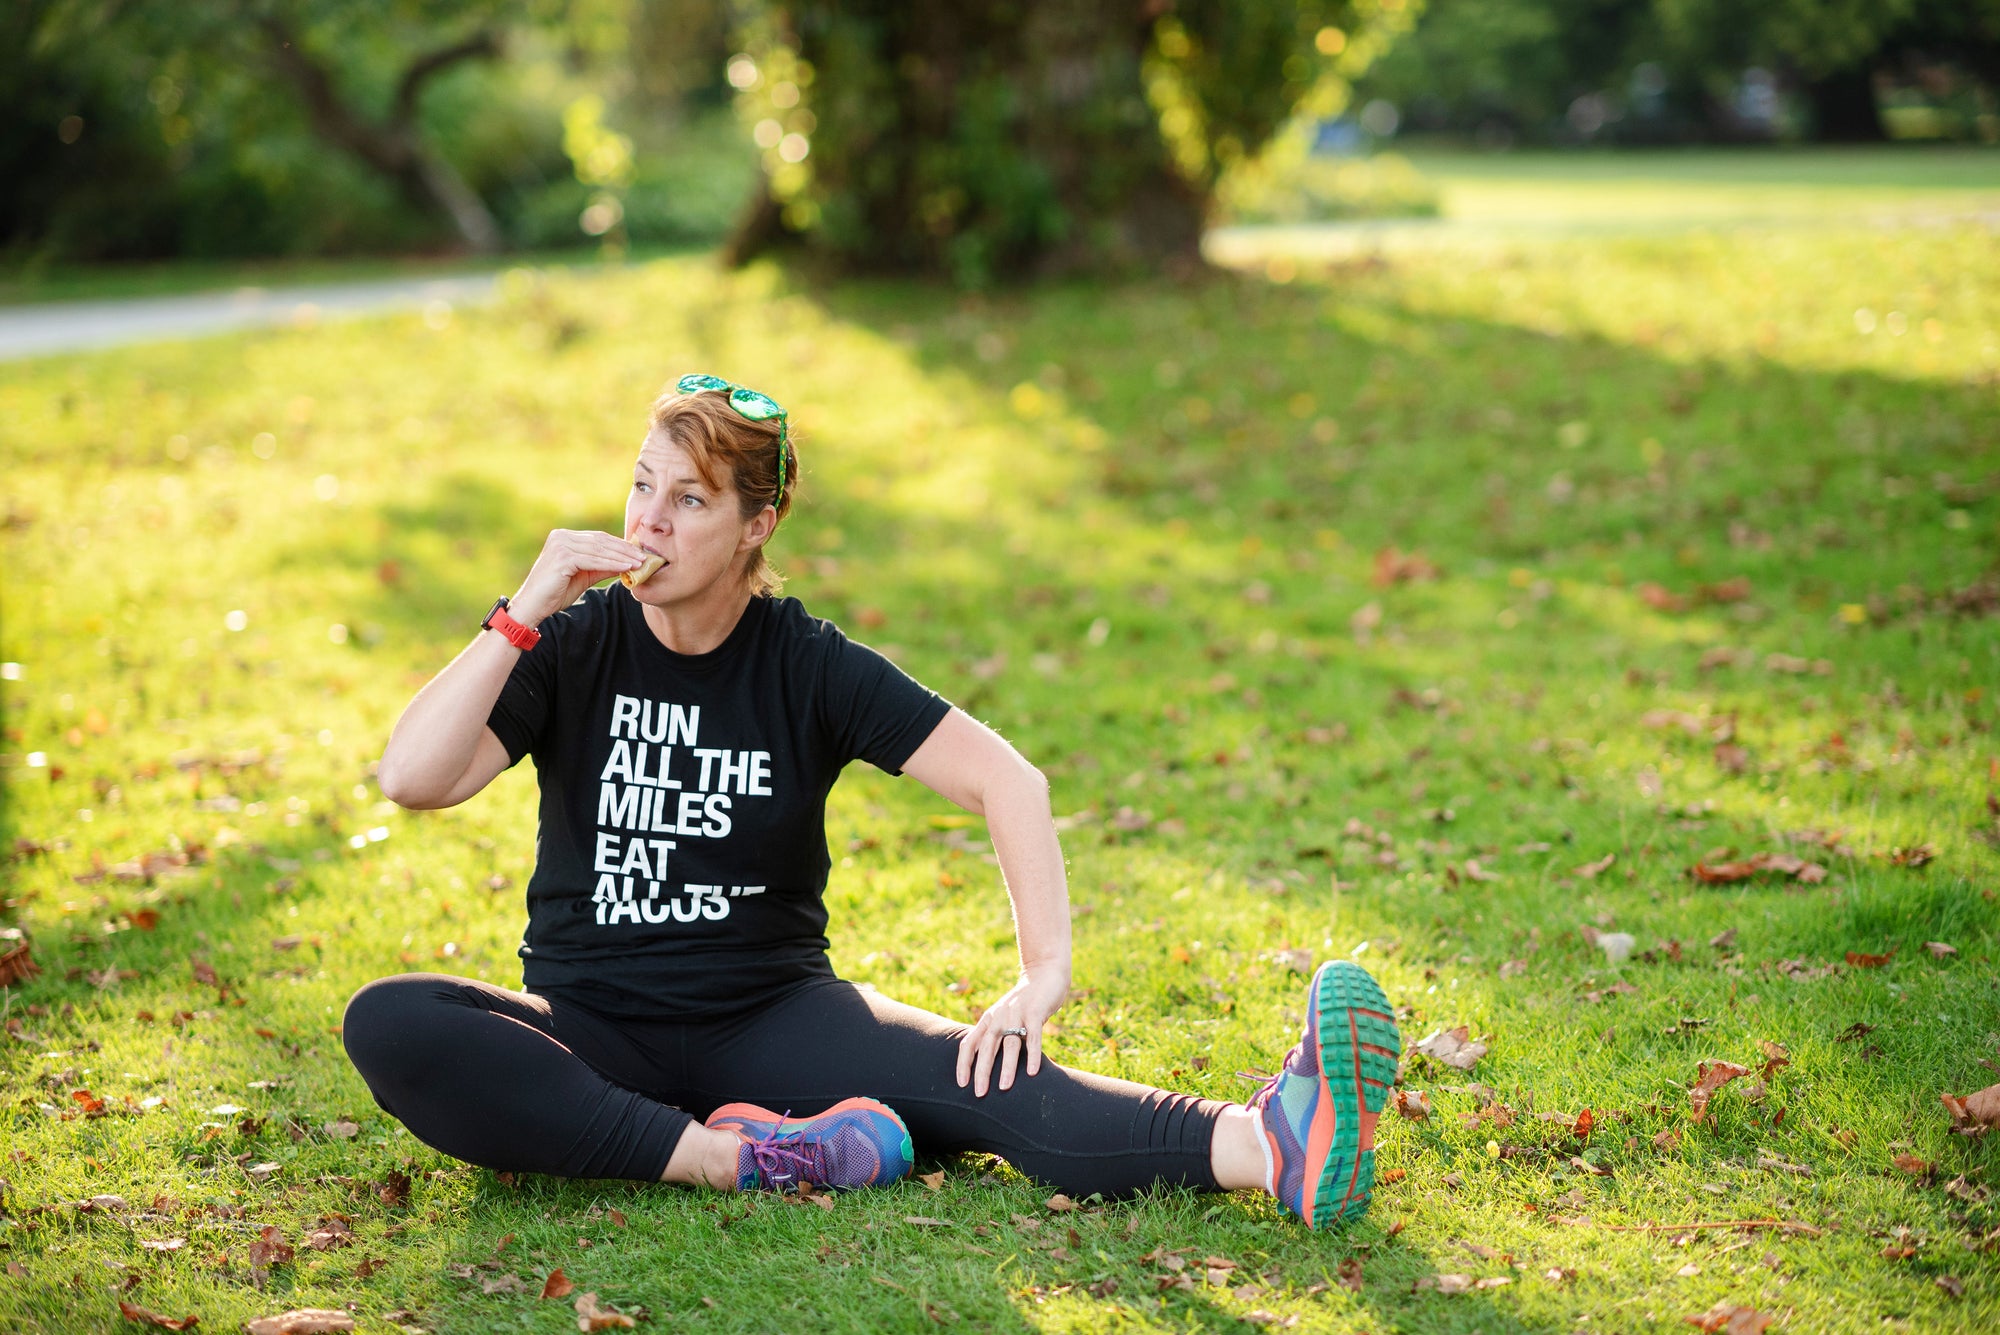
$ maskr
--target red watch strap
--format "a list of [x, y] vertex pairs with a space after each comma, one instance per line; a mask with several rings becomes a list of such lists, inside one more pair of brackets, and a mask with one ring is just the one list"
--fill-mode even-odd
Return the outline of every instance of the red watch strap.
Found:
[[519, 622], [507, 612], [508, 598], [501, 597], [482, 623], [482, 629], [492, 629], [498, 631], [511, 643], [524, 651], [533, 649], [540, 639], [540, 632]]

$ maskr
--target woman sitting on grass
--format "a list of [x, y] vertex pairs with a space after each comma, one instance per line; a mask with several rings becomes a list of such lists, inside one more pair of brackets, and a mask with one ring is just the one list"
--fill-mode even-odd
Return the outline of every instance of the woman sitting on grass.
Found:
[[[909, 1172], [915, 1152], [988, 1151], [1073, 1196], [1130, 1194], [1159, 1183], [1265, 1190], [1315, 1227], [1360, 1214], [1373, 1184], [1373, 1136], [1400, 1050], [1389, 1004], [1367, 973], [1343, 960], [1320, 967], [1307, 994], [1305, 1031], [1277, 1074], [1244, 1105], [1218, 1103], [1044, 1063], [1042, 1030], [1071, 987], [1071, 935], [1064, 867], [1044, 777], [1000, 737], [777, 591], [763, 548], [792, 506], [798, 473], [783, 409], [765, 396], [709, 376], [686, 376], [654, 405], [626, 501], [624, 534], [555, 530], [515, 595], [496, 604], [473, 643], [416, 695], [395, 727], [378, 771], [383, 793], [408, 808], [444, 808], [468, 800], [522, 756], [533, 756], [541, 785], [536, 866], [528, 887], [522, 992], [435, 973], [389, 977], [364, 986], [346, 1008], [344, 1045], [381, 1106], [441, 1152], [496, 1169], [759, 1189], [887, 1184]], [[841, 769], [856, 757], [917, 780], [987, 822], [1018, 926], [1020, 979], [968, 1027], [837, 978], [827, 958], [825, 800]]]

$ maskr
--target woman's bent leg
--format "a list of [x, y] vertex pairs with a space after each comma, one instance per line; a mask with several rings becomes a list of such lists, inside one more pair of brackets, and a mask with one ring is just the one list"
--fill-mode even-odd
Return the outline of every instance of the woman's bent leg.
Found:
[[361, 988], [348, 1004], [342, 1034], [347, 1053], [380, 1105], [425, 1143], [457, 1158], [486, 1167], [578, 1178], [659, 1179], [692, 1117], [622, 1086], [600, 1073], [555, 1035], [572, 1040], [592, 1038], [593, 1021], [541, 998], [447, 975], [411, 974], [377, 980]]
[[1065, 1068], [1045, 1060], [1038, 1076], [1017, 1075], [1013, 1088], [977, 1097], [956, 1085], [957, 1043], [966, 1026], [844, 982], [830, 981], [802, 986], [748, 1017], [690, 1033], [689, 1084], [716, 1102], [739, 1098], [800, 1116], [815, 1113], [849, 1095], [880, 1099], [904, 1119], [919, 1150], [933, 1154], [975, 1150], [999, 1154], [1023, 1172], [1075, 1195], [1125, 1196], [1163, 1183], [1212, 1190], [1211, 1140], [1217, 1118], [1228, 1105]]

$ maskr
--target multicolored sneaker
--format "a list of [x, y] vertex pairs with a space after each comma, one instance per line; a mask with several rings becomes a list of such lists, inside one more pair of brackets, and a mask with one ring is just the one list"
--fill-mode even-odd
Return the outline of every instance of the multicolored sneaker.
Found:
[[1374, 1181], [1374, 1129], [1396, 1077], [1401, 1044], [1390, 1003], [1375, 980], [1362, 968], [1346, 960], [1324, 963], [1311, 980], [1303, 1036], [1286, 1056], [1282, 1068], [1247, 1103], [1258, 1118], [1267, 1171], [1267, 1190], [1311, 1227], [1321, 1228], [1365, 1213]]
[[913, 1146], [906, 1126], [890, 1108], [873, 1099], [850, 1097], [812, 1118], [795, 1119], [746, 1102], [716, 1108], [704, 1125], [733, 1133], [744, 1141], [739, 1151], [736, 1190], [788, 1191], [805, 1182], [817, 1187], [841, 1189], [890, 1184], [909, 1174], [914, 1163]]

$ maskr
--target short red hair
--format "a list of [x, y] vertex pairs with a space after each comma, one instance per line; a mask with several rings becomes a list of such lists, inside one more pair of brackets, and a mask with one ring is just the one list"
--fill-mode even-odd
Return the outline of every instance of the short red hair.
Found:
[[[718, 491], [732, 489], [738, 494], [741, 517], [748, 519], [767, 506], [775, 508], [780, 523], [788, 515], [799, 483], [796, 454], [776, 420], [754, 421], [738, 414], [721, 391], [678, 392], [670, 389], [653, 402], [649, 426], [686, 451], [704, 482]], [[760, 547], [752, 558], [746, 575], [754, 596], [773, 596], [782, 588], [783, 580]], [[778, 490], [779, 450], [785, 451], [784, 492]]]

